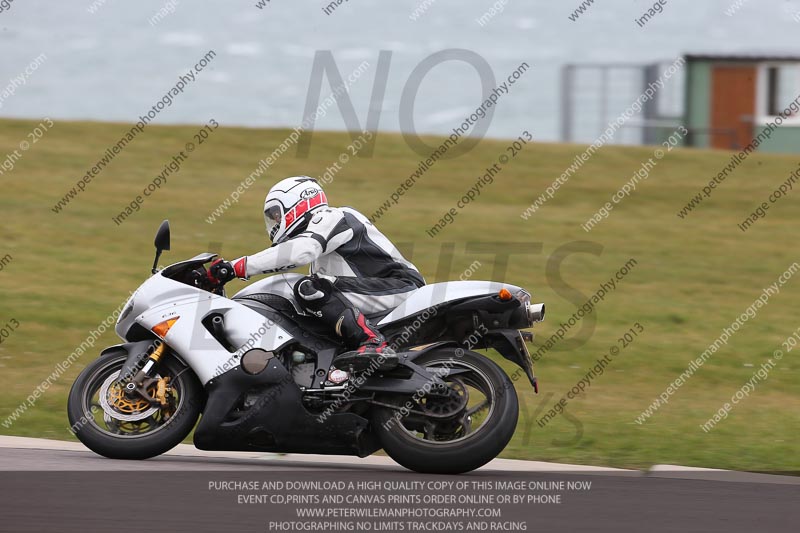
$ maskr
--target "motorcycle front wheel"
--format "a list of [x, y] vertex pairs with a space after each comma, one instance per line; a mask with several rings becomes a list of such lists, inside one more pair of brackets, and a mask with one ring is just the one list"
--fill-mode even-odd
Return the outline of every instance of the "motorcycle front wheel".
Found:
[[68, 416], [72, 431], [84, 445], [96, 453], [112, 459], [144, 459], [158, 456], [175, 447], [190, 433], [197, 421], [203, 406], [204, 398], [202, 387], [194, 373], [173, 357], [167, 356], [159, 364], [159, 373], [155, 376], [161, 383], [162, 391], [158, 392], [159, 382], [154, 382], [147, 391], [153, 398], [160, 394], [167, 404], [153, 406], [142, 398], [131, 398], [125, 394], [124, 385], [117, 380], [127, 355], [119, 352], [96, 359], [83, 370], [73, 385], [68, 398]]
[[423, 473], [459, 474], [481, 467], [499, 455], [511, 439], [516, 428], [519, 410], [517, 394], [510, 379], [496, 363], [477, 353], [450, 347], [443, 347], [422, 355], [413, 362], [432, 371], [450, 369], [444, 378], [448, 390], [427, 391], [414, 397], [383, 397], [380, 402], [393, 407], [382, 406], [373, 408], [372, 423], [384, 449], [391, 458], [408, 469]]

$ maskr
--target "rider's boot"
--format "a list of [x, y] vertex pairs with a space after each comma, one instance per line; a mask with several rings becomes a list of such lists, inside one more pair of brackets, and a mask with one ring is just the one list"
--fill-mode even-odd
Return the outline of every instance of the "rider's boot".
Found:
[[357, 347], [352, 350], [341, 354], [334, 358], [333, 365], [340, 369], [355, 372], [362, 372], [371, 368], [378, 371], [390, 370], [397, 366], [398, 358], [394, 350], [387, 343], [384, 337], [357, 308], [347, 308], [336, 321], [336, 333], [344, 339], [348, 347]]

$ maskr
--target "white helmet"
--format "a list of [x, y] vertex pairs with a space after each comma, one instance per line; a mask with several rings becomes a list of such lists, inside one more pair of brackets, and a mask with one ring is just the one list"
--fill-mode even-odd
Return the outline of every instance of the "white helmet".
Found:
[[264, 207], [264, 213], [267, 230], [272, 242], [276, 244], [300, 232], [307, 226], [311, 213], [328, 205], [326, 196], [318, 182], [312, 178], [307, 176], [288, 177], [272, 187], [266, 197]]

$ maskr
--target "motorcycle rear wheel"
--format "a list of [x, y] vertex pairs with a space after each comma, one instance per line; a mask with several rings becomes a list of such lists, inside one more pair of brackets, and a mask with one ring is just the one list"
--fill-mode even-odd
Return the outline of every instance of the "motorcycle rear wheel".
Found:
[[[402, 466], [419, 473], [458, 474], [471, 471], [484, 465], [499, 455], [511, 439], [516, 428], [519, 410], [518, 399], [511, 380], [497, 364], [478, 353], [450, 347], [443, 347], [424, 354], [413, 362], [426, 368], [451, 368], [465, 372], [443, 378], [455, 392], [449, 406], [436, 399], [430, 401], [426, 398], [414, 404], [410, 411], [426, 411], [440, 415], [440, 419], [412, 413], [401, 417], [401, 405], [408, 406], [409, 398], [382, 399], [387, 403], [391, 403], [399, 408], [377, 407], [372, 410], [372, 424], [386, 453]], [[459, 397], [469, 397], [467, 405], [459, 405]], [[480, 422], [480, 428], [472, 427], [475, 422]], [[481, 392], [485, 399], [476, 398]]]

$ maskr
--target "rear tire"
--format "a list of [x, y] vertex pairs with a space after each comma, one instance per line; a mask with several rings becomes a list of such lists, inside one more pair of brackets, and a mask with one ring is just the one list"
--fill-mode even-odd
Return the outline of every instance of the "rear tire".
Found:
[[103, 410], [93, 400], [99, 384], [121, 369], [127, 357], [124, 352], [97, 358], [83, 370], [73, 385], [68, 398], [68, 415], [71, 428], [80, 441], [95, 453], [114, 459], [146, 459], [160, 455], [171, 449], [184, 440], [194, 427], [202, 409], [205, 397], [201, 384], [194, 373], [185, 367], [176, 359], [168, 355], [161, 361], [159, 374], [172, 377], [171, 385], [178, 395], [177, 406], [173, 414], [154, 429], [145, 433], [132, 435], [112, 434], [98, 417], [103, 415]]
[[511, 439], [515, 431], [519, 412], [518, 399], [511, 380], [497, 364], [478, 353], [466, 350], [459, 358], [456, 348], [444, 347], [424, 354], [413, 362], [424, 367], [437, 366], [446, 361], [456, 361], [455, 369], [461, 366], [471, 367], [488, 379], [492, 389], [492, 404], [489, 416], [481, 427], [473, 433], [469, 433], [453, 441], [429, 441], [415, 436], [398, 421], [391, 422], [398, 410], [380, 407], [373, 409], [372, 422], [376, 433], [388, 455], [401, 465], [415, 472], [441, 474], [459, 474], [479, 468], [499, 455]]

